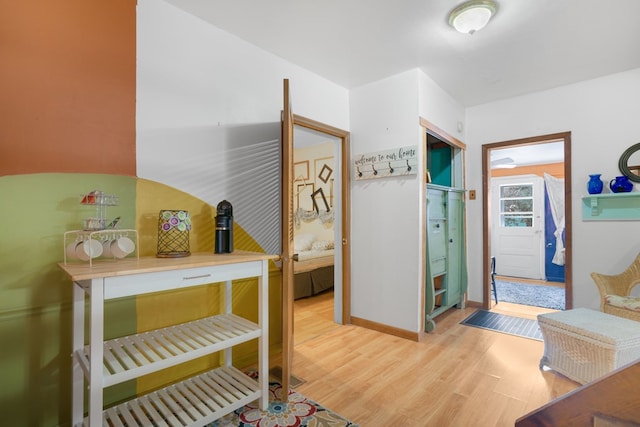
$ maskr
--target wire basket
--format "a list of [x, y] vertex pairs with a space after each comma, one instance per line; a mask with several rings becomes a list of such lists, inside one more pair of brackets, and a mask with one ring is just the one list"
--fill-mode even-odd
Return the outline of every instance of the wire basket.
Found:
[[173, 258], [190, 256], [189, 235], [191, 228], [191, 219], [188, 211], [182, 210], [161, 210], [159, 214], [158, 225], [158, 237], [157, 256], [161, 258]]

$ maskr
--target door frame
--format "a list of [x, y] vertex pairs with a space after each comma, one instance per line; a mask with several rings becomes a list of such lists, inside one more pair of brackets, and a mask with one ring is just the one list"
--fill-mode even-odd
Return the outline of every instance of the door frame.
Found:
[[341, 220], [342, 230], [342, 324], [351, 323], [350, 248], [350, 220], [351, 216], [350, 201], [350, 186], [348, 162], [350, 154], [350, 133], [345, 131], [305, 117], [293, 114], [291, 107], [291, 95], [289, 79], [283, 79], [282, 137], [281, 146], [282, 154], [282, 180], [281, 184], [282, 214], [281, 229], [282, 249], [282, 310], [281, 314], [282, 324], [282, 387], [285, 391], [283, 396], [288, 396], [293, 366], [293, 299], [294, 295], [293, 288], [293, 179], [293, 129], [295, 125], [331, 135], [341, 140], [341, 186], [342, 216]]
[[[341, 324], [351, 324], [351, 288], [350, 279], [351, 275], [350, 256], [350, 219], [351, 215], [350, 202], [350, 176], [348, 164], [348, 160], [350, 155], [350, 132], [298, 115], [293, 114], [293, 125], [298, 126], [335, 137], [340, 140], [341, 148], [341, 201], [342, 205], [341, 210], [341, 220], [342, 234], [341, 238], [342, 252], [341, 262], [342, 264], [342, 295]], [[293, 293], [289, 296], [293, 299]]]
[[571, 159], [571, 131], [565, 132], [486, 144], [482, 144], [482, 164], [483, 208], [483, 277], [482, 308], [489, 310], [491, 306], [491, 282], [490, 275], [491, 239], [490, 228], [491, 215], [490, 208], [490, 183], [491, 177], [490, 158], [491, 150], [495, 149], [531, 145], [536, 145], [561, 140], [564, 146], [564, 164], [565, 226], [565, 309], [571, 309], [573, 300], [572, 271], [572, 208]]
[[[428, 134], [435, 137], [455, 149], [459, 149], [459, 157], [452, 159], [452, 186], [463, 189], [466, 187], [466, 151], [467, 147], [465, 143], [448, 133], [423, 117], [419, 117], [419, 124], [421, 128], [422, 144], [422, 162], [425, 172], [421, 179], [419, 194], [421, 210], [420, 218], [421, 250], [420, 258], [425, 260], [428, 253], [427, 246], [427, 223], [426, 200], [428, 177], [426, 170], [427, 166], [427, 154]], [[419, 271], [420, 288], [421, 292], [420, 303], [420, 336], [419, 341], [423, 337], [428, 325], [433, 322], [428, 320], [426, 312], [427, 273], [426, 263], [423, 263]], [[463, 222], [464, 232], [463, 246], [466, 252], [467, 243], [466, 220]], [[466, 206], [464, 216], [466, 218]]]

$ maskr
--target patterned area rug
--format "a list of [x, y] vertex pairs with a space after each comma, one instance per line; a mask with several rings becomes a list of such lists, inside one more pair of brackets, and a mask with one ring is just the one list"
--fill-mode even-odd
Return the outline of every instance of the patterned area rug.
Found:
[[492, 312], [485, 310], [478, 310], [460, 323], [462, 324], [523, 337], [541, 341], [543, 340], [542, 335], [536, 320], [517, 317]]
[[565, 306], [565, 293], [564, 288], [555, 286], [535, 285], [498, 280], [496, 280], [496, 288], [499, 301], [514, 303], [545, 308], [560, 310], [564, 310]]
[[270, 381], [269, 386], [269, 407], [267, 411], [261, 411], [255, 402], [245, 406], [212, 423], [207, 427], [358, 427], [358, 425], [324, 407], [293, 390], [289, 391], [289, 400], [283, 403], [282, 394], [283, 389], [280, 383]]

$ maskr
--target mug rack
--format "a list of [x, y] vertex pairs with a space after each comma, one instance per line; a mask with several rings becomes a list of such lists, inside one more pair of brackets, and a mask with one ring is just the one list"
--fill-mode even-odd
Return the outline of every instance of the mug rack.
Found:
[[95, 206], [95, 217], [87, 218], [83, 221], [83, 229], [89, 231], [102, 230], [106, 228], [111, 228], [115, 227], [115, 223], [109, 226], [106, 224], [107, 218], [107, 208], [111, 206], [118, 206], [119, 200], [117, 195], [105, 193], [99, 190], [95, 190], [81, 195], [81, 205]]
[[[89, 230], [72, 230], [64, 233], [63, 245], [64, 263], [66, 266], [68, 261], [67, 256], [67, 246], [74, 242], [84, 241], [90, 239], [94, 239], [101, 242], [112, 237], [119, 237], [126, 236], [132, 238], [134, 237], [135, 246], [134, 251], [136, 257], [139, 261], [139, 238], [138, 231], [134, 229], [105, 229], [103, 230], [97, 230], [93, 231]], [[94, 259], [99, 257], [93, 256], [90, 249], [89, 258], [87, 261], [77, 260], [80, 262], [88, 262], [91, 269]], [[116, 256], [105, 257], [101, 255], [100, 257], [104, 259], [108, 259], [119, 260]]]

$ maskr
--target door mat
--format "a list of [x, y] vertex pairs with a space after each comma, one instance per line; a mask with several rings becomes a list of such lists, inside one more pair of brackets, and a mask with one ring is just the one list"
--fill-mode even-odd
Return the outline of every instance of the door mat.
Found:
[[508, 334], [536, 340], [543, 341], [542, 334], [536, 320], [517, 317], [492, 312], [485, 310], [478, 310], [461, 322], [461, 324]]

